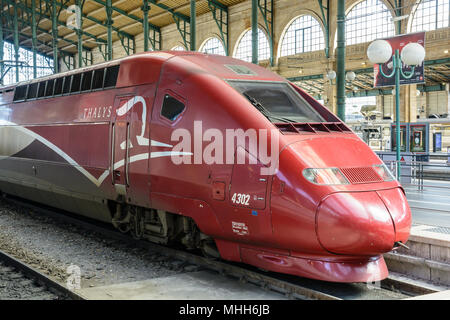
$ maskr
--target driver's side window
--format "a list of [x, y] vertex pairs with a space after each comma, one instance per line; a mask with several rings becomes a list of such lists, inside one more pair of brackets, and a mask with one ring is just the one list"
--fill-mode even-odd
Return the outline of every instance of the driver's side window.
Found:
[[173, 122], [177, 120], [184, 111], [186, 107], [185, 107], [184, 103], [175, 98], [168, 94], [165, 94], [163, 104], [161, 110], [161, 116]]

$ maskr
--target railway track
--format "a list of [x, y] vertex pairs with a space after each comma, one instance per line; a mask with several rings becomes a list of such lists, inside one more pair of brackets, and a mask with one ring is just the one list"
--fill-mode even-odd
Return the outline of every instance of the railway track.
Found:
[[53, 280], [44, 274], [0, 250], [0, 300], [9, 299], [58, 300], [83, 300], [83, 297], [65, 287], [56, 281]]
[[[14, 204], [31, 209], [61, 222], [75, 225], [104, 236], [127, 243], [134, 246], [155, 252], [168, 258], [181, 260], [187, 263], [196, 265], [203, 269], [212, 270], [241, 282], [248, 282], [266, 290], [282, 294], [290, 299], [313, 300], [342, 300], [349, 296], [352, 300], [352, 294], [346, 294], [345, 291], [352, 290], [361, 291], [366, 284], [351, 285], [331, 283], [307, 279], [286, 275], [265, 272], [249, 266], [206, 258], [198, 254], [141, 240], [135, 240], [131, 236], [123, 234], [106, 224], [64, 212], [58, 212], [53, 209], [12, 197], [5, 198]], [[394, 291], [409, 296], [419, 295], [433, 292], [426, 288], [422, 288], [399, 280], [387, 279], [380, 283], [381, 290]], [[83, 298], [72, 291], [73, 296], [67, 295], [73, 299]], [[68, 290], [64, 286], [61, 290]], [[383, 291], [378, 295], [383, 296]]]

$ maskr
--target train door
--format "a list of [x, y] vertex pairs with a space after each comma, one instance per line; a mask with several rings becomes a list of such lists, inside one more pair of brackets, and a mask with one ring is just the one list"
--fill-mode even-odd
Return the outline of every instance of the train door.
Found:
[[270, 241], [272, 234], [271, 212], [269, 206], [270, 204], [268, 200], [270, 187], [269, 187], [269, 176], [262, 174], [262, 170], [265, 166], [253, 155], [243, 148], [239, 146], [236, 150], [235, 157], [235, 163], [232, 170], [231, 185], [229, 189], [229, 195], [228, 200], [233, 210], [227, 213], [228, 218], [230, 219], [229, 223], [231, 227], [230, 234], [238, 238], [244, 237], [250, 240], [259, 241]]
[[112, 126], [112, 157], [111, 161], [112, 171], [112, 182], [117, 193], [124, 196], [127, 196], [127, 189], [129, 185], [129, 162], [130, 138], [130, 115], [127, 111], [124, 115], [116, 111], [133, 97], [131, 96], [122, 96], [120, 97], [116, 97], [114, 105], [114, 118]]

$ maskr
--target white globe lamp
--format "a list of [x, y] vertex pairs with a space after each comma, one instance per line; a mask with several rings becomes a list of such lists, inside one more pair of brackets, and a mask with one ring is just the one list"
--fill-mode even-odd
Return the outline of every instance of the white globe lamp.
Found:
[[425, 50], [423, 46], [417, 43], [408, 43], [403, 49], [401, 53], [401, 60], [407, 65], [412, 66], [416, 66], [421, 65], [425, 58]]
[[332, 70], [328, 72], [326, 76], [327, 76], [328, 80], [332, 81], [333, 80], [336, 78], [336, 72], [333, 70]]
[[383, 64], [387, 62], [392, 56], [392, 48], [388, 41], [384, 40], [374, 40], [369, 46], [367, 50], [367, 55], [372, 64]]
[[350, 82], [356, 79], [356, 75], [355, 72], [351, 71], [350, 71], [346, 73], [346, 80]]

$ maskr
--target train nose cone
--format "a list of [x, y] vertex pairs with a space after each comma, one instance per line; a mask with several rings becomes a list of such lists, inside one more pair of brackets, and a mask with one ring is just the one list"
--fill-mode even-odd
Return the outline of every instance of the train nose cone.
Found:
[[380, 197], [388, 209], [393, 220], [395, 225], [396, 238], [395, 241], [401, 241], [402, 243], [406, 243], [410, 234], [411, 225], [412, 221], [411, 211], [409, 206], [405, 195], [399, 187], [394, 189], [382, 190], [376, 192]]
[[390, 214], [382, 200], [376, 192], [357, 192], [353, 193], [338, 193], [330, 195], [323, 200], [319, 207], [316, 218], [316, 230], [319, 242], [328, 251], [337, 254], [364, 255], [376, 255], [392, 250], [395, 240], [395, 228]]

